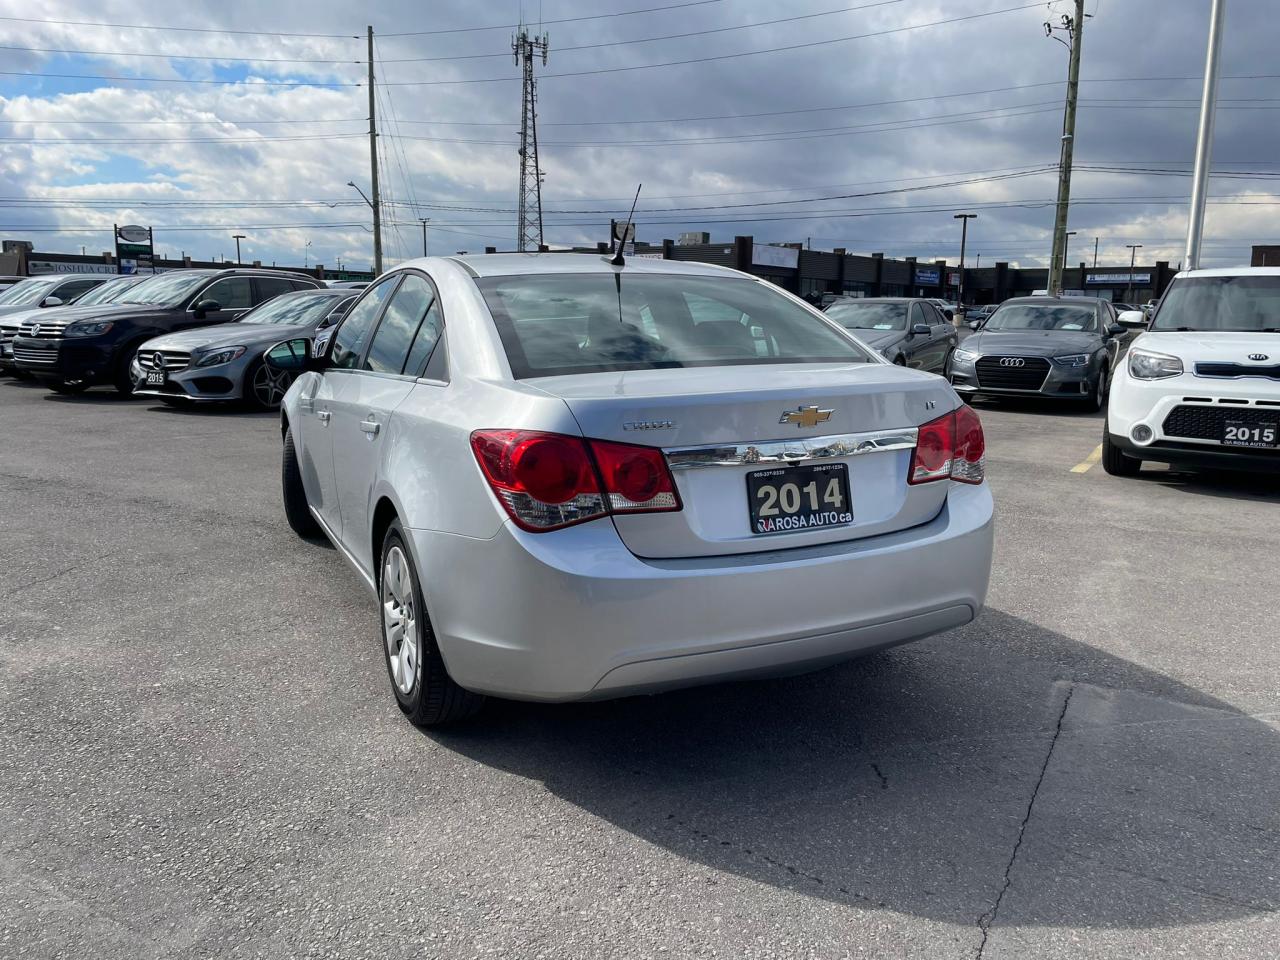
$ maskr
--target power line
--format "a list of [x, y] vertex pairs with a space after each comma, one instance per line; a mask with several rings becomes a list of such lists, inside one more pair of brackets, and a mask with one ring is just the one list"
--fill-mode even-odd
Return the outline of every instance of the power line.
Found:
[[[177, 83], [232, 86], [244, 85], [244, 81], [205, 79], [80, 74], [71, 74], [25, 71], [0, 71], [0, 75], [65, 79], [83, 79], [106, 80], [121, 82], [144, 82]], [[288, 87], [294, 88], [301, 87], [333, 88], [360, 87], [362, 83], [335, 82], [273, 81], [255, 80], [251, 86]]]
[[[561, 52], [595, 49], [710, 35], [807, 20], [902, 3], [907, 0], [875, 0], [873, 2], [818, 12], [744, 24], [642, 38], [637, 38], [561, 47], [556, 48]], [[408, 63], [487, 59], [508, 56], [503, 53], [482, 53], [427, 57], [389, 59], [386, 63]], [[550, 24], [555, 21], [543, 21]]]
[[16, 16], [0, 16], [0, 21], [18, 22], [36, 24], [67, 25], [163, 31], [242, 35], [267, 37], [337, 39], [360, 39], [355, 34], [347, 34], [290, 33], [278, 32], [242, 30], [223, 28], [207, 28], [113, 23], [33, 18]]
[[87, 56], [156, 58], [163, 59], [214, 62], [313, 64], [360, 64], [359, 59], [310, 59], [224, 56], [220, 55], [204, 55], [176, 54], [152, 52], [87, 50], [54, 48], [47, 48], [0, 45], [0, 49], [19, 52]]
[[[687, 0], [683, 2], [661, 6], [648, 7], [610, 13], [539, 21], [543, 26], [636, 15], [651, 12], [673, 10], [721, 2], [721, 0]], [[468, 27], [380, 34], [382, 39], [425, 36], [494, 30], [516, 29], [522, 24], [506, 24]]]
[[[541, 78], [574, 77], [627, 72], [743, 58], [772, 53], [825, 46], [851, 41], [895, 34], [944, 25], [981, 19], [1017, 11], [1040, 7], [1042, 3], [1036, 2], [1006, 8], [860, 34], [735, 53], [650, 64], [631, 65], [570, 72], [541, 74]], [[501, 77], [422, 81], [392, 81], [389, 85], [408, 86], [427, 86], [503, 82], [512, 82], [520, 78], [510, 76]]]

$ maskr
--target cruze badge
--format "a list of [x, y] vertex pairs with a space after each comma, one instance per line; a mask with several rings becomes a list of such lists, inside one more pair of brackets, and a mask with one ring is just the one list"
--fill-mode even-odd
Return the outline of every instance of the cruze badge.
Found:
[[1000, 365], [1006, 367], [1021, 367], [1025, 366], [1025, 359], [1017, 357], [1008, 357], [1000, 359]]
[[1255, 353], [1248, 356], [1249, 361], [1263, 362], [1269, 359], [1268, 355], [1260, 353]]
[[676, 425], [675, 421], [669, 420], [641, 420], [637, 421], [628, 421], [623, 423], [624, 430], [631, 431], [640, 431], [673, 429]]
[[161, 369], [165, 367], [164, 355], [160, 352], [156, 352], [153, 356], [152, 360], [153, 364], [156, 369]]
[[778, 423], [782, 424], [793, 423], [799, 428], [811, 428], [830, 419], [834, 411], [830, 409], [820, 409], [816, 404], [805, 407], [800, 407], [793, 411], [783, 412]]

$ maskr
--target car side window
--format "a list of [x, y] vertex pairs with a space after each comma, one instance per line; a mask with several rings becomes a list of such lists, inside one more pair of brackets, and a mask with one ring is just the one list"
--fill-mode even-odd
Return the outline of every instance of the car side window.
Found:
[[379, 373], [399, 374], [403, 372], [414, 339], [434, 299], [434, 290], [430, 283], [416, 274], [408, 273], [392, 297], [376, 331], [363, 365], [363, 369]]
[[404, 374], [417, 377], [424, 375], [423, 371], [442, 336], [443, 323], [438, 296], [433, 300], [419, 326], [404, 367]]
[[400, 278], [400, 274], [392, 274], [366, 290], [364, 295], [351, 309], [335, 333], [331, 356], [332, 364], [336, 368], [355, 369], [358, 365], [363, 348], [386, 299]]
[[251, 283], [249, 277], [228, 277], [216, 281], [199, 294], [196, 299], [197, 304], [205, 300], [214, 300], [224, 309], [246, 309], [253, 306]]
[[264, 302], [282, 294], [294, 291], [294, 286], [288, 279], [271, 277], [257, 277], [256, 281], [258, 293], [258, 303]]
[[923, 323], [928, 325], [932, 325], [932, 320], [925, 310], [925, 305], [917, 302], [912, 304], [909, 319], [909, 328], [914, 326], [919, 323]]
[[97, 279], [86, 279], [72, 281], [61, 285], [55, 294], [65, 301], [77, 296], [98, 285], [104, 281]]

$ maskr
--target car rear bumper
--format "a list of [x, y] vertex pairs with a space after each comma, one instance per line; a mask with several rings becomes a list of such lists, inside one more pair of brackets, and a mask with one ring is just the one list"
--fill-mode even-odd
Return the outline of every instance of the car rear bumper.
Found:
[[607, 519], [544, 535], [526, 533], [507, 523], [493, 539], [481, 540], [422, 530], [410, 531], [430, 613], [444, 659], [453, 677], [466, 688], [509, 698], [543, 700], [599, 699], [716, 681], [807, 670], [971, 622], [984, 603], [991, 565], [993, 508], [989, 487], [953, 484], [945, 506], [935, 519], [915, 528], [853, 542], [748, 555], [660, 561], [639, 559], [626, 550]]

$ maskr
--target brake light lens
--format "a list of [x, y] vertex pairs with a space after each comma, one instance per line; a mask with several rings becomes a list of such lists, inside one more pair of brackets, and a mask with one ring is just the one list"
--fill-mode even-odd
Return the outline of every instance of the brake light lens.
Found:
[[604, 516], [607, 510], [584, 442], [578, 438], [531, 431], [492, 430], [472, 432], [471, 443], [477, 460], [491, 487], [510, 516], [523, 529], [534, 532], [552, 530]]
[[910, 465], [907, 483], [915, 485], [946, 479], [972, 484], [981, 484], [985, 477], [985, 438], [979, 417], [970, 407], [963, 405], [958, 409], [919, 427], [917, 443]]
[[484, 475], [508, 514], [521, 528], [531, 532], [549, 531], [616, 513], [676, 511], [682, 507], [671, 474], [660, 449], [601, 441], [535, 431], [479, 430], [470, 435], [473, 450]]
[[611, 512], [619, 513], [675, 511], [681, 507], [672, 476], [661, 451], [656, 448], [594, 440], [588, 442], [599, 469]]

